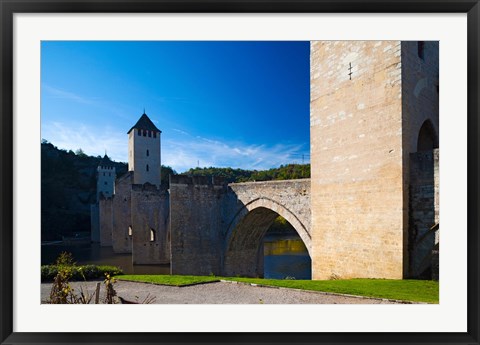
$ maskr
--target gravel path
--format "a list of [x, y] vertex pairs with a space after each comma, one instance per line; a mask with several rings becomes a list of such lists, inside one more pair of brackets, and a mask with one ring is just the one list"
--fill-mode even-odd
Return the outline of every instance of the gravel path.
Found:
[[[343, 296], [281, 288], [260, 287], [240, 283], [220, 282], [183, 287], [176, 287], [124, 281], [117, 281], [114, 286], [118, 296], [130, 301], [143, 301], [148, 295], [156, 297], [153, 303], [160, 304], [390, 304], [396, 302], [386, 300]], [[96, 281], [72, 282], [71, 286], [75, 291], [79, 291], [80, 285], [91, 293], [95, 291]], [[41, 283], [42, 302], [48, 299], [51, 283]], [[104, 300], [104, 287], [102, 282], [100, 300]]]

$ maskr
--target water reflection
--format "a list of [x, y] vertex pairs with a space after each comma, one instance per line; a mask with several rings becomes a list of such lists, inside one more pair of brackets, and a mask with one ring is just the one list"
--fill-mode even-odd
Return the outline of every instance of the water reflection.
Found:
[[267, 236], [264, 240], [264, 278], [277, 279], [286, 279], [307, 280], [311, 279], [311, 260], [307, 250], [302, 240], [297, 236]]

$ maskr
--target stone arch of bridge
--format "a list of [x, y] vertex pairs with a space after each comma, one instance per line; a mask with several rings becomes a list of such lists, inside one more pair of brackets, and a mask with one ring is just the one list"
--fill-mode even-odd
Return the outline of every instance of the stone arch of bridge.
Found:
[[242, 276], [263, 276], [263, 265], [262, 240], [265, 234], [275, 220], [279, 215], [286, 219], [297, 232], [304, 243], [311, 257], [311, 237], [307, 229], [299, 218], [285, 206], [269, 198], [258, 198], [244, 205], [241, 210], [237, 212], [229, 226], [226, 237], [224, 263], [224, 274], [232, 276], [240, 275]]

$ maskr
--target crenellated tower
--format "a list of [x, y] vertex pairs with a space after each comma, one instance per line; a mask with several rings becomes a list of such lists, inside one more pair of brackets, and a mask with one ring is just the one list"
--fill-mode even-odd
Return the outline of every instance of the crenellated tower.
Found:
[[160, 139], [161, 132], [144, 112], [144, 113], [133, 127], [128, 131], [129, 139], [129, 146], [128, 169], [134, 172], [133, 181], [134, 184], [142, 184], [149, 183], [159, 187], [161, 183], [161, 162]]
[[105, 154], [99, 164], [97, 168], [97, 203], [99, 202], [101, 194], [106, 198], [110, 198], [114, 195], [114, 191], [116, 175], [115, 167], [109, 157]]

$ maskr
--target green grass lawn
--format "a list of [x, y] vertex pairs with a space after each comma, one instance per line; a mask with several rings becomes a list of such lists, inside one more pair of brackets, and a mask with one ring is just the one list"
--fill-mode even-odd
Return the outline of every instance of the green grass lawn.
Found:
[[419, 280], [404, 280], [370, 279], [328, 280], [323, 281], [303, 280], [284, 280], [230, 277], [200, 276], [160, 275], [124, 275], [115, 277], [119, 280], [125, 280], [152, 283], [156, 284], [180, 286], [219, 281], [220, 279], [261, 285], [327, 292], [382, 298], [420, 302], [435, 303], [439, 303], [439, 283], [435, 281]]
[[214, 282], [220, 281], [220, 278], [213, 276], [203, 276], [163, 275], [123, 275], [114, 277], [118, 280], [122, 280], [140, 282], [150, 283], [162, 285], [185, 286], [203, 283]]
[[382, 298], [419, 302], [438, 303], [439, 299], [439, 285], [437, 281], [415, 280], [400, 280], [378, 279], [359, 279], [337, 280], [283, 280], [265, 279], [243, 278], [224, 278], [227, 280], [232, 280], [242, 282], [253, 283], [261, 285], [282, 287], [327, 292]]

